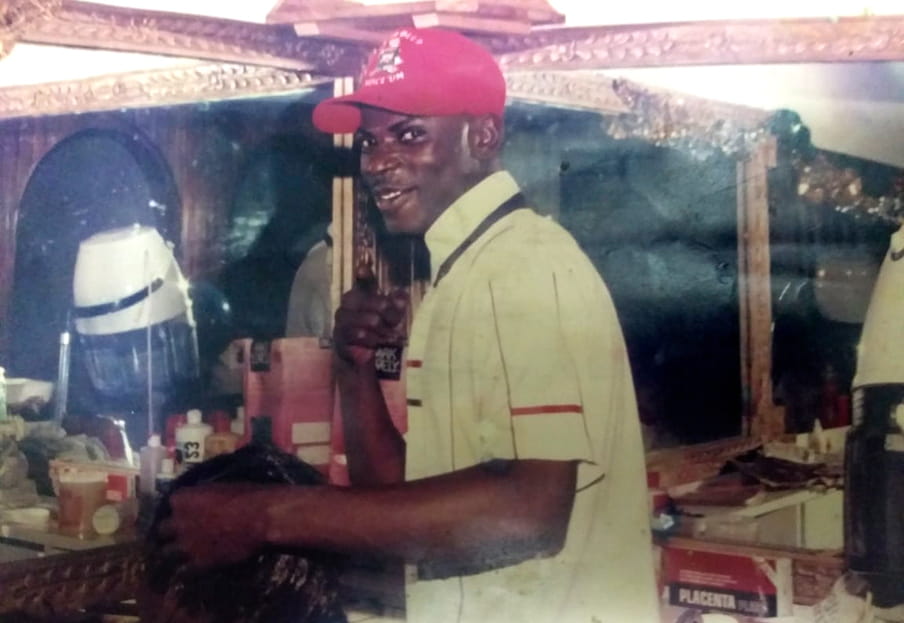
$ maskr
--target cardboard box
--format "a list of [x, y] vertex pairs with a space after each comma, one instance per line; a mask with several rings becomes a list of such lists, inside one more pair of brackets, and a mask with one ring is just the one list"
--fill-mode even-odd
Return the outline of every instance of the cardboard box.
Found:
[[[240, 340], [243, 363], [243, 392], [246, 418], [243, 442], [251, 441], [256, 428], [269, 429], [265, 433], [281, 449], [298, 457], [322, 471], [333, 484], [349, 484], [339, 401], [332, 372], [333, 350], [318, 338], [285, 338], [270, 341]], [[407, 423], [404, 378], [397, 380], [380, 380], [381, 386], [394, 422], [403, 434]]]
[[[341, 407], [337, 391], [333, 416], [331, 447], [331, 461], [329, 469], [329, 480], [331, 484], [346, 486], [350, 484], [342, 423]], [[407, 409], [404, 368], [398, 380], [380, 379], [379, 384], [393, 423], [402, 435], [407, 431]]]
[[661, 547], [661, 584], [665, 621], [683, 621], [694, 614], [719, 613], [738, 615], [747, 618], [791, 617], [793, 613], [793, 582], [791, 557], [780, 554], [773, 555], [735, 551], [728, 547], [722, 548], [703, 543], [684, 540], [680, 542], [669, 542]]
[[282, 450], [295, 455], [325, 472], [329, 466], [333, 403], [332, 350], [321, 345], [318, 338], [287, 338], [268, 341], [242, 340], [244, 359], [243, 389], [246, 423], [243, 441], [248, 443], [258, 431]]

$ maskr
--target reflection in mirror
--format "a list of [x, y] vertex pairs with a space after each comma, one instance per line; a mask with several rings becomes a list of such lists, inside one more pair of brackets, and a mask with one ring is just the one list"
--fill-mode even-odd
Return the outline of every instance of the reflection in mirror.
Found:
[[786, 427], [789, 432], [809, 432], [817, 421], [825, 428], [851, 424], [850, 390], [857, 365], [857, 350], [868, 304], [892, 233], [896, 230], [904, 188], [904, 173], [900, 168], [814, 147], [797, 115], [788, 115], [790, 124], [780, 128], [780, 164], [769, 177], [772, 197], [784, 197], [780, 210], [774, 210], [771, 220], [773, 315], [773, 360], [772, 375], [776, 396], [786, 408]]
[[[664, 68], [627, 71], [605, 76], [627, 112], [592, 111], [513, 99], [508, 112], [507, 162], [539, 210], [557, 219], [575, 235], [608, 283], [624, 326], [643, 414], [652, 446], [705, 441], [745, 433], [742, 304], [744, 270], [738, 260], [739, 165], [757, 144], [775, 141], [777, 159], [768, 176], [774, 328], [774, 396], [787, 408], [788, 427], [805, 430], [818, 415], [827, 384], [849, 385], [863, 308], [900, 205], [902, 162], [890, 158], [900, 140], [901, 89], [901, 63]], [[10, 188], [24, 189], [28, 171], [65, 138], [94, 127], [142, 138], [170, 171], [177, 198], [158, 202], [169, 206], [167, 238], [176, 245], [178, 262], [191, 282], [205, 385], [225, 344], [235, 336], [270, 337], [324, 333], [316, 320], [294, 329], [288, 309], [304, 258], [325, 267], [325, 229], [330, 217], [330, 178], [354, 169], [333, 150], [330, 139], [310, 128], [310, 110], [327, 90], [313, 89], [293, 95], [3, 122], [6, 144], [28, 145], [27, 157], [5, 169]], [[393, 283], [415, 281], [424, 271], [406, 261], [389, 263]], [[383, 254], [410, 256], [410, 242], [381, 237]], [[54, 360], [57, 328], [53, 328], [33, 351]], [[843, 132], [827, 107], [841, 105], [845, 121]], [[235, 391], [234, 381], [213, 375], [224, 391]], [[20, 207], [19, 236], [27, 230], [28, 212]], [[50, 365], [24, 374], [53, 378]], [[300, 291], [317, 290], [317, 285], [299, 283]], [[567, 81], [589, 72], [566, 72]], [[88, 391], [85, 409], [95, 408]], [[43, 311], [59, 315], [53, 304]]]
[[787, 430], [809, 430], [816, 419], [834, 426], [850, 417], [846, 395], [854, 370], [857, 342], [878, 266], [901, 215], [904, 183], [900, 145], [904, 138], [904, 63], [861, 63], [857, 64], [659, 68], [605, 72], [612, 89], [630, 108], [630, 113], [598, 115], [548, 107], [514, 107], [510, 120], [508, 165], [582, 244], [608, 283], [620, 315], [633, 364], [641, 412], [653, 427], [652, 445], [711, 440], [740, 432], [741, 388], [739, 384], [738, 257], [736, 208], [740, 199], [735, 166], [756, 142], [774, 142], [776, 154], [764, 186], [768, 193], [774, 398], [785, 410]]
[[904, 192], [904, 151], [904, 63], [896, 62], [773, 65], [712, 66], [626, 70], [610, 73], [655, 86], [735, 105], [785, 111], [774, 116], [769, 127], [777, 142], [777, 163], [769, 173], [773, 340], [772, 374], [776, 399], [786, 407], [786, 428], [790, 431], [809, 431], [817, 418], [825, 427], [850, 421], [849, 391], [856, 364], [856, 350], [866, 309], [889, 237], [900, 222]]
[[508, 140], [505, 160], [540, 210], [549, 213], [572, 233], [606, 281], [618, 312], [632, 363], [641, 416], [657, 445], [705, 441], [739, 434], [741, 422], [736, 193], [735, 161], [716, 149], [701, 157], [683, 149], [659, 146], [639, 138], [618, 140], [609, 133], [613, 119], [599, 114], [531, 105], [515, 105], [507, 111]]
[[[80, 242], [92, 234], [137, 223], [154, 226], [175, 251], [176, 261], [189, 282], [197, 331], [202, 383], [166, 397], [161, 413], [198, 405], [210, 390], [223, 348], [235, 337], [277, 338], [285, 335], [290, 291], [296, 272], [311, 248], [323, 239], [331, 213], [330, 186], [337, 165], [331, 139], [313, 130], [309, 111], [329, 90], [312, 89], [287, 95], [163, 107], [12, 120], [0, 124], [5, 143], [19, 148], [4, 152], [2, 167], [10, 188], [24, 188], [16, 198], [18, 213], [16, 260], [6, 328], [7, 375], [56, 380], [58, 340], [70, 312], [75, 255]], [[112, 402], [98, 393], [86, 375], [78, 340], [73, 340], [69, 411], [75, 414], [113, 413], [141, 423], [144, 404]], [[234, 378], [213, 392], [235, 392]], [[13, 174], [30, 169], [31, 175], [17, 180]], [[133, 438], [144, 440], [145, 430]]]

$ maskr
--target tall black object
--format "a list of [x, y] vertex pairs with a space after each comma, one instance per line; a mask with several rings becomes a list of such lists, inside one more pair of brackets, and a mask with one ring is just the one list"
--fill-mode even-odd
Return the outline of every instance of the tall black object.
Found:
[[904, 603], [904, 359], [901, 355], [904, 340], [904, 227], [892, 236], [889, 251], [884, 261], [873, 292], [860, 343], [856, 375], [853, 384], [853, 425], [847, 437], [845, 463], [845, 551], [848, 568], [862, 576], [870, 585], [875, 605], [885, 608]]

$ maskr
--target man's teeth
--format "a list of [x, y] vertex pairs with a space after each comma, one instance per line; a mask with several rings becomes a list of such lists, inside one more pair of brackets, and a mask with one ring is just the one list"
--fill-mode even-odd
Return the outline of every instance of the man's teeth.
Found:
[[403, 193], [399, 190], [389, 191], [381, 192], [379, 196], [381, 200], [392, 200], [398, 197]]

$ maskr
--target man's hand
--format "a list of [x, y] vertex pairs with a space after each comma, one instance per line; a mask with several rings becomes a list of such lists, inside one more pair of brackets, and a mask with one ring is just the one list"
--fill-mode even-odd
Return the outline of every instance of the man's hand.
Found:
[[334, 327], [334, 348], [340, 360], [358, 366], [372, 363], [376, 346], [398, 341], [396, 329], [404, 317], [407, 309], [407, 294], [403, 291], [397, 291], [390, 294], [382, 294], [378, 291], [376, 280], [370, 268], [365, 266], [358, 269], [355, 286], [343, 295], [340, 307], [336, 313]]
[[155, 535], [164, 555], [184, 558], [190, 566], [199, 569], [240, 562], [251, 557], [266, 543], [266, 517], [263, 497], [268, 495], [274, 487], [266, 485], [241, 483], [243, 484], [211, 484], [185, 488], [174, 493], [169, 499], [173, 515], [160, 524]]

